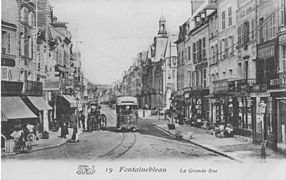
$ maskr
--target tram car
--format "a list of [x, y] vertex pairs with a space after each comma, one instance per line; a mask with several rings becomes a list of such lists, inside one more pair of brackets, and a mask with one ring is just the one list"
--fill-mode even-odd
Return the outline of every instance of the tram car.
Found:
[[124, 96], [126, 97], [118, 97], [116, 101], [116, 124], [117, 130], [122, 131], [137, 131], [138, 129], [137, 120], [138, 122], [138, 103], [137, 98], [129, 96]]

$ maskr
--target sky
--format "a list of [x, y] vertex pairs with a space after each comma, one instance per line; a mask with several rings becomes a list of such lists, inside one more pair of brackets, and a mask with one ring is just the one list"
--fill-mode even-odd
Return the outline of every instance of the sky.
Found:
[[69, 29], [73, 35], [72, 40], [77, 48], [79, 48], [82, 54], [82, 60], [83, 70], [86, 78], [97, 84], [110, 84], [116, 80], [120, 80], [125, 70], [127, 70], [132, 63], [133, 59], [138, 53], [147, 49], [157, 34], [159, 25], [159, 18], [163, 15], [166, 19], [166, 27], [168, 32], [174, 33], [178, 33], [180, 27], [190, 16], [191, 10], [190, 0], [49, 0], [54, 10], [54, 15], [58, 17], [58, 21], [65, 22], [69, 22]]

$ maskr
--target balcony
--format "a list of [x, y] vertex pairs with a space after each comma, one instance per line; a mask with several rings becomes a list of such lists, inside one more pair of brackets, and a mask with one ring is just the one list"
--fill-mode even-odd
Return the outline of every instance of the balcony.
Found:
[[7, 81], [1, 81], [1, 95], [4, 96], [10, 96], [12, 95], [17, 96], [22, 94], [23, 84], [23, 82], [19, 82]]
[[26, 80], [24, 83], [24, 89], [23, 94], [33, 96], [42, 96], [43, 92], [43, 84], [40, 82]]

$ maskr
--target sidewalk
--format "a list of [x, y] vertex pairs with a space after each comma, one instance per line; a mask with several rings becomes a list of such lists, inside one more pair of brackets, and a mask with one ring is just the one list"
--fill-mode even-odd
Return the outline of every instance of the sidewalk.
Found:
[[[260, 145], [253, 144], [253, 143], [244, 139], [235, 137], [225, 138], [219, 138], [211, 134], [211, 130], [207, 130], [202, 128], [198, 128], [188, 125], [183, 125], [175, 124], [175, 130], [169, 130], [167, 125], [168, 121], [163, 121], [159, 121], [152, 124], [162, 130], [173, 135], [178, 134], [182, 135], [182, 138], [192, 143], [201, 147], [217, 153], [230, 158], [233, 159], [244, 162], [246, 161], [250, 161], [252, 162], [256, 160], [261, 161], [260, 155], [261, 147]], [[286, 161], [286, 155], [280, 154], [275, 152], [271, 149], [267, 148], [266, 151], [267, 157], [266, 159], [267, 161], [283, 159]]]
[[[38, 151], [51, 148], [58, 147], [64, 144], [70, 139], [71, 139], [73, 130], [72, 128], [69, 128], [69, 133], [66, 138], [61, 138], [60, 135], [60, 129], [57, 131], [59, 132], [49, 131], [49, 139], [40, 139], [36, 141], [35, 140], [35, 144], [33, 144], [31, 152]], [[3, 157], [11, 155], [15, 155], [15, 153], [6, 153], [2, 151], [1, 153], [1, 157]], [[82, 129], [79, 129], [78, 133], [78, 137], [82, 132]]]

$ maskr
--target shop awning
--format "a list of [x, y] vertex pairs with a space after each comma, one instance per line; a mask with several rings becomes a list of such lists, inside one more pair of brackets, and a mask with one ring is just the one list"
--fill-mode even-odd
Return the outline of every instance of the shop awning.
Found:
[[38, 118], [26, 105], [22, 100], [20, 97], [12, 96], [14, 97], [1, 97], [1, 118], [4, 117], [6, 118], [2, 119], [0, 120], [3, 121], [11, 119], [19, 119], [34, 118]]
[[49, 105], [45, 100], [41, 97], [28, 96], [28, 98], [32, 103], [38, 110], [52, 110], [52, 107], [50, 106]]
[[74, 99], [75, 98], [69, 95], [62, 95], [63, 98], [67, 100], [70, 104], [70, 107], [77, 107], [77, 101]]

